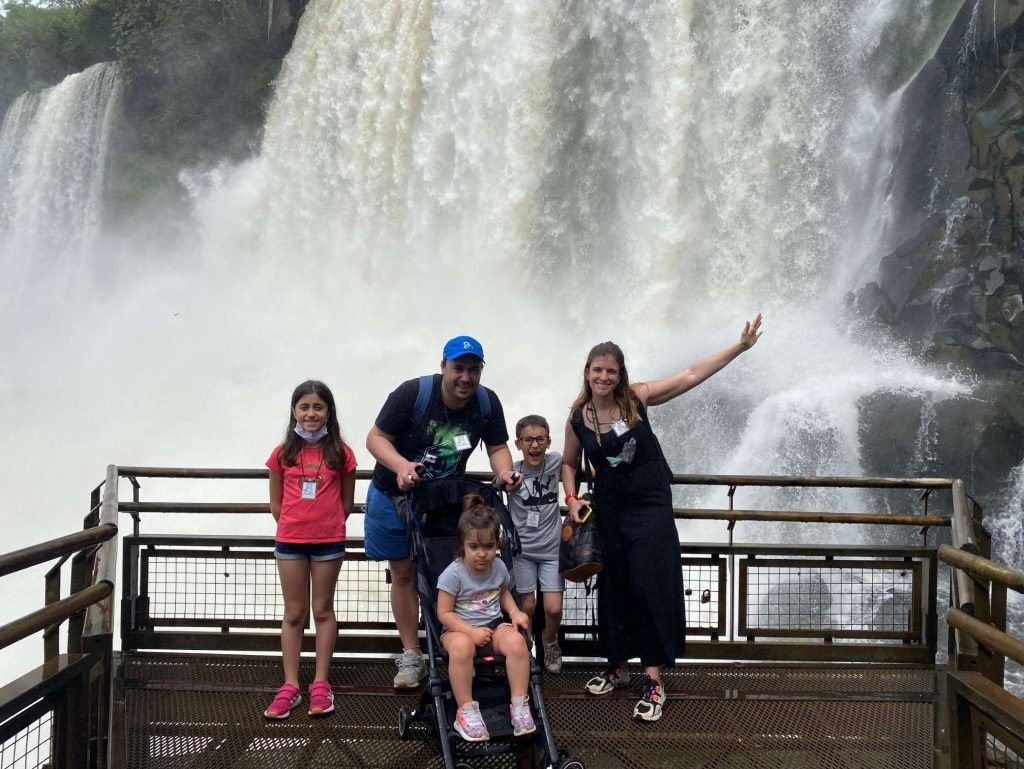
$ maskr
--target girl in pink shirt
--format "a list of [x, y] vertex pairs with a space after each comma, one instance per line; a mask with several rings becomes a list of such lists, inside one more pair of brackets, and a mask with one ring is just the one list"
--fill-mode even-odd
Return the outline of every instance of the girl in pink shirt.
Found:
[[[315, 625], [316, 662], [314, 680], [309, 688], [309, 716], [326, 715], [334, 711], [334, 697], [327, 678], [337, 634], [334, 598], [337, 579], [345, 553], [345, 520], [353, 505], [356, 459], [342, 438], [333, 394], [324, 383], [312, 379], [297, 386], [292, 395], [289, 424], [283, 443], [274, 449], [266, 463], [270, 481], [270, 509], [277, 523], [275, 550], [284, 603], [281, 641], [285, 681], [265, 713], [266, 718], [283, 719], [302, 701], [298, 678], [303, 633], [311, 603]], [[306, 585], [312, 584], [312, 602]]]

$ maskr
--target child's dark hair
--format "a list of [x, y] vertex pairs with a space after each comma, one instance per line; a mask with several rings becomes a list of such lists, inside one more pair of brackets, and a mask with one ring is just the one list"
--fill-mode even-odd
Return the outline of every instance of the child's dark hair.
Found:
[[523, 429], [530, 427], [535, 427], [543, 429], [550, 435], [550, 428], [548, 422], [543, 416], [532, 414], [523, 417], [516, 422], [515, 430], [516, 438], [518, 439]]
[[292, 394], [289, 412], [289, 421], [279, 457], [282, 465], [294, 466], [305, 441], [293, 431], [297, 421], [294, 414], [295, 405], [305, 395], [317, 395], [328, 407], [328, 414], [325, 423], [328, 429], [327, 435], [321, 440], [324, 462], [328, 467], [339, 469], [344, 465], [345, 445], [340, 429], [334, 397], [330, 389], [322, 382], [315, 380], [307, 380], [296, 387]]
[[482, 496], [476, 493], [469, 493], [462, 498], [462, 509], [457, 528], [457, 555], [461, 558], [465, 556], [464, 542], [469, 532], [474, 531], [489, 531], [493, 536], [495, 543], [500, 543], [500, 537], [501, 523], [498, 514], [491, 508], [487, 506]]

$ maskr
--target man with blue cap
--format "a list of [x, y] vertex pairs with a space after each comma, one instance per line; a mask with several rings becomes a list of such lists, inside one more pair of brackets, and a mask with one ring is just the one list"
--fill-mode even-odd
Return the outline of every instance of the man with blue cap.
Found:
[[507, 445], [508, 434], [500, 401], [494, 392], [480, 385], [485, 356], [480, 342], [470, 336], [456, 336], [444, 345], [440, 373], [409, 380], [390, 393], [366, 439], [366, 447], [377, 461], [367, 496], [364, 526], [366, 558], [373, 560], [388, 560], [391, 577], [391, 606], [403, 647], [394, 682], [395, 689], [417, 688], [426, 676], [418, 639], [419, 603], [415, 587], [415, 572], [407, 550], [405, 494], [424, 479], [463, 476], [471, 451], [482, 441], [485, 446], [492, 471], [513, 492], [522, 481], [513, 473], [513, 458]]

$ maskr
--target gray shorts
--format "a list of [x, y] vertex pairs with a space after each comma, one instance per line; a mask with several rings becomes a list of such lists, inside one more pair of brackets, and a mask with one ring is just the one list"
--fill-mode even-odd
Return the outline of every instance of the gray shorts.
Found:
[[565, 586], [564, 580], [558, 573], [558, 559], [537, 560], [527, 556], [515, 556], [514, 561], [514, 578], [517, 592], [522, 594], [535, 592], [539, 583], [541, 592], [564, 592]]

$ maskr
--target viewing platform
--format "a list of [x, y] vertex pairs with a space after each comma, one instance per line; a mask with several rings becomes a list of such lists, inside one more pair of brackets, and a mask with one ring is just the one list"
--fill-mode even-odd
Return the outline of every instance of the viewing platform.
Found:
[[[594, 585], [568, 585], [560, 643], [568, 661], [560, 674], [544, 674], [544, 699], [558, 746], [589, 769], [629, 767], [894, 769], [986, 767], [1024, 769], [1024, 702], [1003, 687], [1004, 660], [1024, 665], [1024, 642], [1006, 633], [1007, 590], [1024, 591], [1024, 572], [992, 562], [981, 510], [954, 479], [802, 478], [675, 476], [675, 484], [720, 487], [728, 506], [718, 509], [677, 508], [677, 519], [720, 521], [728, 542], [681, 545], [688, 625], [687, 656], [665, 674], [668, 703], [660, 722], [640, 724], [630, 717], [640, 682], [636, 667], [633, 688], [598, 698], [583, 694], [583, 683], [602, 667], [594, 637], [596, 605]], [[340, 634], [330, 680], [337, 700], [333, 716], [311, 720], [301, 706], [285, 721], [267, 721], [261, 712], [280, 683], [279, 633], [281, 602], [270, 537], [166, 532], [168, 514], [238, 514], [241, 533], [247, 514], [268, 514], [266, 503], [143, 501], [142, 486], [210, 483], [229, 489], [232, 482], [265, 478], [266, 471], [111, 467], [93, 495], [82, 531], [0, 557], [0, 577], [39, 563], [55, 562], [46, 577], [44, 608], [0, 627], [0, 647], [41, 632], [44, 664], [0, 690], [0, 766], [158, 769], [221, 767], [443, 767], [440, 741], [420, 723], [399, 729], [399, 711], [417, 705], [418, 692], [396, 693], [391, 685], [398, 642], [391, 620], [385, 564], [365, 560], [359, 539], [351, 539], [336, 598]], [[883, 495], [913, 495], [913, 513], [741, 510], [733, 504], [746, 487], [862, 488]], [[871, 545], [800, 544], [770, 524], [782, 522], [871, 527]], [[467, 766], [545, 766], [534, 742], [523, 740], [517, 754], [474, 759]], [[758, 538], [789, 541], [734, 542], [736, 527], [756, 523]], [[312, 659], [303, 659], [303, 684], [312, 679]], [[62, 599], [61, 575], [66, 565], [71, 589]], [[67, 623], [67, 649], [61, 652], [58, 628]]]

